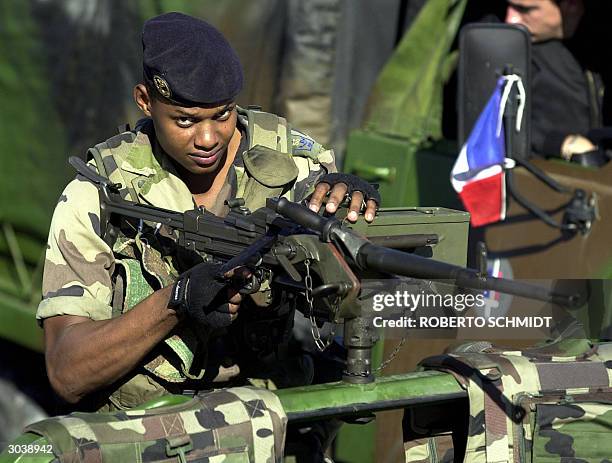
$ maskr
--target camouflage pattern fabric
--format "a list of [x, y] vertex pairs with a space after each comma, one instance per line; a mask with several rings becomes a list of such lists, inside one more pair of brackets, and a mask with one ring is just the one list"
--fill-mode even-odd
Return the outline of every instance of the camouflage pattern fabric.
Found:
[[[509, 462], [520, 463], [526, 461], [543, 462], [564, 461], [609, 462], [612, 455], [612, 443], [608, 437], [612, 424], [612, 344], [591, 345], [587, 340], [568, 340], [563, 342], [525, 351], [506, 351], [490, 346], [478, 352], [463, 352], [431, 357], [421, 362], [421, 366], [451, 372], [468, 392], [470, 411], [465, 461], [484, 462]], [[411, 443], [405, 442], [406, 461], [417, 462], [436, 461], [416, 454]]]
[[[172, 237], [161, 230], [158, 234], [154, 226], [145, 226], [138, 232], [126, 225], [111, 247], [102, 237], [98, 192], [95, 186], [79, 175], [64, 190], [54, 212], [48, 242], [43, 281], [43, 299], [38, 308], [37, 320], [58, 315], [75, 315], [97, 320], [108, 319], [129, 310], [155, 290], [173, 283], [180, 270], [174, 255], [165, 255], [159, 240]], [[239, 109], [239, 122], [247, 136], [246, 150], [238, 154], [217, 203], [221, 206], [212, 212], [223, 215], [223, 200], [235, 196], [244, 198], [247, 207], [254, 209], [264, 204], [266, 197], [283, 195], [293, 200], [300, 200], [311, 192], [317, 179], [325, 173], [335, 171], [333, 152], [324, 148], [306, 135], [291, 129], [283, 118], [263, 112]], [[89, 150], [93, 157], [89, 164], [113, 182], [124, 186], [123, 193], [130, 200], [180, 212], [194, 208], [193, 198], [187, 187], [178, 176], [170, 160], [156, 144], [151, 120], [146, 120], [133, 131], [120, 134]], [[129, 378], [112, 394], [103, 410], [126, 409], [169, 392], [176, 392], [185, 381], [202, 379], [204, 372], [196, 358], [194, 352], [206, 353], [199, 345], [206, 340], [206, 333], [197, 333], [187, 324], [181, 324], [164, 342], [167, 348], [154, 349], [150, 361]]]
[[405, 457], [405, 461], [413, 463], [453, 463], [452, 440], [451, 435], [444, 435], [434, 438], [420, 438], [409, 440], [404, 443]]
[[271, 463], [282, 461], [287, 418], [277, 396], [268, 391], [245, 387], [214, 391], [195, 398], [185, 404], [148, 410], [135, 410], [118, 412], [114, 414], [96, 414], [74, 413], [67, 416], [51, 418], [28, 426], [25, 430], [44, 436], [53, 447], [53, 453], [61, 463], [76, 462], [88, 463], [119, 462], [183, 462], [196, 461], [200, 463], [234, 462]]

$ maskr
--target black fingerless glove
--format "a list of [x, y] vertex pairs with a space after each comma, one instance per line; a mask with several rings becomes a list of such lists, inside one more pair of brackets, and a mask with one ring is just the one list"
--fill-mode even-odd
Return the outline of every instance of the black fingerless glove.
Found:
[[317, 183], [327, 183], [332, 187], [338, 183], [342, 183], [346, 184], [348, 188], [347, 193], [351, 197], [354, 191], [359, 191], [363, 193], [365, 202], [371, 199], [379, 205], [381, 204], [381, 198], [380, 194], [371, 184], [357, 176], [351, 174], [339, 173], [330, 173], [321, 177]]
[[207, 326], [214, 329], [229, 326], [232, 320], [227, 299], [227, 284], [219, 275], [222, 264], [203, 262], [179, 276], [172, 288], [172, 293], [168, 306], [176, 311], [179, 317], [186, 317], [201, 325]]

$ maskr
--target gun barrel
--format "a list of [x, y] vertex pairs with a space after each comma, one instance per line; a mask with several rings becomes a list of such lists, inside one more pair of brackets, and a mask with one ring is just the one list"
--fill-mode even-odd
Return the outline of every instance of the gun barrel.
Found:
[[579, 295], [567, 295], [552, 292], [547, 288], [506, 279], [480, 275], [475, 269], [465, 268], [425, 258], [420, 256], [382, 247], [372, 244], [366, 244], [358, 250], [358, 264], [363, 268], [368, 268], [381, 272], [416, 278], [441, 281], [450, 280], [459, 287], [483, 290], [490, 290], [567, 306], [574, 306], [579, 300]]

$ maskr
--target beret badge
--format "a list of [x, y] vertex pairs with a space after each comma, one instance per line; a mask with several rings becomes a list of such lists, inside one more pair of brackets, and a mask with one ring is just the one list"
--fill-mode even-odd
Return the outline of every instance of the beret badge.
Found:
[[153, 76], [153, 81], [157, 90], [160, 94], [166, 98], [170, 98], [171, 94], [171, 91], [169, 86], [165, 79], [157, 75]]

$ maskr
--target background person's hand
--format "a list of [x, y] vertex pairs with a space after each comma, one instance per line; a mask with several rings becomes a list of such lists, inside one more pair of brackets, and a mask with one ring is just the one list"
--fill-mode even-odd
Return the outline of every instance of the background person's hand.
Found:
[[568, 135], [564, 140], [561, 147], [561, 157], [569, 162], [574, 154], [580, 154], [592, 151], [597, 148], [589, 139], [581, 135], [573, 134], [575, 135]]

